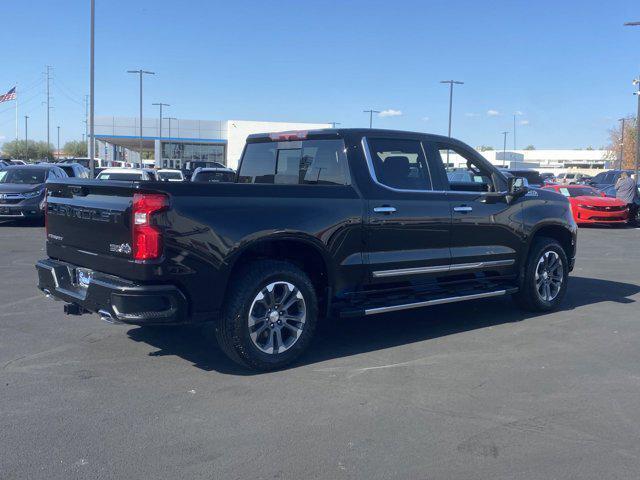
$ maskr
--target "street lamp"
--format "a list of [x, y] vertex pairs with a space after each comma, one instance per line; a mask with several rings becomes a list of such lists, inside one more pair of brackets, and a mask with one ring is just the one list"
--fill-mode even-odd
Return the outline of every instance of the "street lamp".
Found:
[[[452, 116], [452, 111], [453, 89], [453, 85], [462, 85], [465, 83], [461, 81], [451, 80], [447, 80], [439, 82], [442, 84], [449, 84], [449, 107], [448, 130], [448, 137], [451, 138]], [[448, 167], [449, 161], [449, 156], [450, 152], [447, 148], [447, 160], [446, 162]]]
[[[176, 120], [177, 122], [177, 118], [173, 117], [165, 117], [165, 119], [169, 121], [168, 137], [169, 141], [170, 142], [171, 140], [171, 122], [172, 120]], [[163, 159], [163, 153], [162, 146], [160, 150], [161, 163], [162, 165]], [[171, 152], [171, 159], [173, 158], [173, 154]], [[171, 144], [169, 144], [171, 149]], [[172, 152], [172, 149], [169, 151]]]
[[503, 150], [503, 167], [506, 167], [506, 146], [508, 131], [505, 131], [501, 133], [504, 137]]
[[369, 113], [370, 118], [369, 127], [371, 130], [372, 126], [372, 122], [373, 114], [376, 113], [380, 113], [380, 111], [376, 111], [376, 110], [371, 109], [369, 110], [364, 110], [363, 113]]
[[162, 114], [163, 106], [170, 106], [170, 104], [163, 103], [159, 102], [160, 103], [152, 103], [153, 106], [159, 106], [159, 135], [160, 141], [162, 138], [162, 124], [163, 116]]
[[95, 155], [94, 126], [94, 108], [95, 104], [94, 99], [94, 79], [95, 63], [94, 59], [95, 47], [95, 0], [91, 0], [90, 5], [90, 97], [89, 120], [89, 147], [88, 151], [90, 159], [90, 172], [91, 178], [95, 178], [95, 163], [94, 159]]
[[[637, 101], [638, 101], [636, 121], [636, 144], [635, 167], [635, 174], [636, 182], [638, 179], [638, 174], [640, 158], [640, 77], [633, 81], [633, 85], [638, 85], [638, 91], [633, 93], [638, 97]], [[624, 26], [640, 26], [640, 21], [636, 21], [632, 22], [628, 22], [624, 23]]]
[[626, 118], [622, 118], [618, 120], [622, 122], [621, 129], [620, 151], [619, 168], [619, 170], [623, 170], [622, 169], [624, 154], [624, 142], [625, 126]]
[[139, 103], [140, 123], [139, 140], [139, 144], [140, 166], [142, 166], [142, 155], [143, 119], [143, 75], [145, 74], [154, 76], [155, 72], [147, 71], [140, 69], [138, 70], [130, 70], [126, 72], [139, 75]]
[[57, 152], [58, 160], [60, 157], [60, 126], [57, 126]]
[[335, 129], [337, 125], [341, 125], [341, 123], [339, 122], [328, 122], [332, 124], [332, 128], [334, 128]]
[[25, 123], [25, 161], [29, 162], [28, 161], [28, 122], [29, 116], [24, 115]]

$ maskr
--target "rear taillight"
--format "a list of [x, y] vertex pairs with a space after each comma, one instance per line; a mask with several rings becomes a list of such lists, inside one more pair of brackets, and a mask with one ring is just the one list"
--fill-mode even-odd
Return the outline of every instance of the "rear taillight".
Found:
[[132, 248], [134, 260], [150, 260], [159, 258], [162, 254], [162, 235], [159, 229], [151, 223], [153, 215], [158, 213], [168, 207], [168, 199], [165, 195], [159, 194], [135, 194], [133, 199], [132, 216], [133, 248]]

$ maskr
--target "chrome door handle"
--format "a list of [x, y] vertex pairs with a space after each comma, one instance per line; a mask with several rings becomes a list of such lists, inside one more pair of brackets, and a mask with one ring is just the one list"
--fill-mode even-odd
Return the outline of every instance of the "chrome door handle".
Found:
[[389, 206], [380, 206], [374, 208], [373, 211], [377, 213], [388, 213], [386, 214], [394, 213], [397, 211], [395, 207]]
[[469, 206], [457, 206], [459, 207], [455, 207], [452, 209], [456, 212], [469, 212], [473, 211], [473, 208]]

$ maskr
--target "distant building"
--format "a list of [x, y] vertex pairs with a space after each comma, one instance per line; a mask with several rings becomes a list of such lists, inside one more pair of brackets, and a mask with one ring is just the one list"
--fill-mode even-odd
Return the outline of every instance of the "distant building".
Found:
[[613, 162], [606, 158], [608, 152], [604, 150], [508, 150], [504, 153], [500, 150], [478, 152], [494, 165], [501, 166], [505, 165], [509, 168], [531, 168], [544, 172], [561, 173], [568, 170], [574, 170], [586, 173], [594, 173], [606, 169], [613, 168]]
[[140, 164], [140, 143], [142, 145], [143, 156], [153, 158], [153, 162], [157, 167], [172, 168], [182, 168], [187, 161], [216, 161], [236, 170], [246, 139], [249, 134], [278, 131], [319, 129], [332, 127], [327, 123], [303, 123], [232, 120], [214, 121], [164, 118], [161, 130], [159, 118], [143, 118], [142, 143], [140, 139], [139, 119], [135, 117], [110, 117], [100, 116], [95, 118], [96, 157], [107, 162], [123, 162], [133, 164]]

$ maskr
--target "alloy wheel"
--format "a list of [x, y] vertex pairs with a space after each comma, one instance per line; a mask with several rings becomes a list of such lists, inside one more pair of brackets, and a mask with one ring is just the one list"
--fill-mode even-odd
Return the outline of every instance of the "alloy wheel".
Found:
[[547, 302], [553, 301], [559, 295], [564, 279], [564, 267], [561, 259], [557, 252], [549, 250], [543, 253], [539, 259], [536, 267], [535, 278], [536, 291], [540, 299]]
[[277, 281], [267, 285], [258, 292], [253, 301], [249, 310], [248, 319], [249, 334], [254, 345], [263, 352], [269, 354], [275, 354], [282, 353], [288, 350], [296, 343], [303, 331], [306, 319], [306, 306], [304, 298], [299, 289], [289, 282]]

